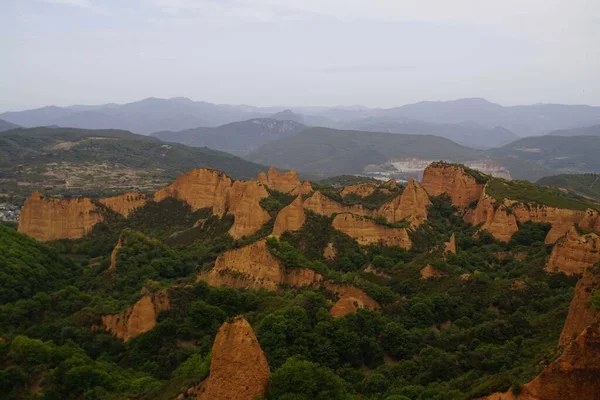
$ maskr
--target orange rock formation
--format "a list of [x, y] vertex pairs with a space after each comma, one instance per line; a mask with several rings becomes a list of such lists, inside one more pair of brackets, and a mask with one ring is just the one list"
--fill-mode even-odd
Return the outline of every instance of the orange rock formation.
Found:
[[341, 204], [318, 191], [315, 191], [313, 195], [304, 201], [304, 208], [312, 211], [318, 214], [329, 216], [338, 213], [350, 212], [359, 215], [370, 215], [371, 211], [360, 205], [352, 205], [352, 206]]
[[552, 227], [545, 239], [546, 244], [554, 243], [559, 238], [565, 235], [570, 228], [584, 217], [585, 213], [581, 211], [555, 208], [542, 205], [532, 205], [516, 204], [510, 206], [517, 221], [521, 223], [528, 221], [550, 223]]
[[35, 191], [24, 203], [19, 222], [18, 231], [36, 239], [40, 241], [49, 241], [61, 239], [77, 239], [90, 233], [94, 225], [103, 221], [104, 217], [97, 206], [88, 198], [64, 199], [54, 199], [43, 197], [39, 191]]
[[218, 331], [211, 352], [211, 359], [210, 374], [206, 381], [202, 383], [200, 388], [194, 393], [193, 398], [201, 400], [246, 400], [263, 399], [266, 394], [270, 376], [270, 370], [265, 356], [251, 326], [244, 318], [239, 317], [230, 322], [225, 322]]
[[562, 272], [568, 275], [578, 274], [582, 274], [587, 268], [600, 260], [600, 238], [597, 233], [580, 234], [575, 227], [572, 227], [567, 234], [556, 242], [546, 265], [546, 271], [551, 272]]
[[116, 268], [117, 260], [117, 256], [120, 248], [122, 247], [123, 243], [122, 234], [121, 234], [116, 245], [111, 253], [110, 260], [109, 270], [113, 270]]
[[232, 237], [236, 239], [255, 233], [270, 219], [270, 215], [260, 206], [260, 200], [269, 195], [263, 185], [255, 181], [235, 181], [230, 189], [227, 193], [227, 213], [234, 215], [234, 223], [228, 232]]
[[127, 218], [135, 209], [139, 207], [143, 207], [149, 200], [148, 196], [140, 193], [129, 192], [124, 194], [112, 197], [100, 199], [99, 202], [105, 205], [114, 211], [122, 215]]
[[576, 287], [574, 296], [570, 304], [568, 315], [559, 340], [559, 346], [565, 346], [574, 339], [587, 327], [597, 322], [600, 322], [600, 312], [598, 312], [588, 305], [592, 293], [596, 290], [600, 289], [600, 273], [595, 269], [587, 268], [578, 282]]
[[337, 251], [334, 246], [333, 243], [328, 243], [325, 249], [324, 248], [323, 257], [330, 260], [336, 259], [335, 258], [337, 254]]
[[197, 210], [205, 208], [210, 208], [215, 215], [224, 215], [226, 211], [227, 199], [227, 194], [232, 184], [232, 180], [225, 173], [218, 171], [204, 168], [202, 169], [195, 169], [179, 176], [174, 183], [157, 191], [154, 195], [154, 200], [158, 202], [168, 198], [173, 198], [181, 200], [189, 204], [193, 210]]
[[336, 317], [340, 317], [352, 312], [356, 312], [360, 308], [366, 308], [376, 310], [381, 308], [379, 304], [362, 290], [354, 286], [337, 284], [330, 282], [325, 282], [324, 287], [328, 290], [333, 292], [339, 296], [339, 300], [334, 305], [330, 311], [330, 315]]
[[157, 317], [160, 312], [170, 308], [168, 296], [166, 291], [162, 291], [152, 295], [147, 295], [143, 297], [131, 307], [118, 314], [106, 315], [102, 317], [102, 323], [106, 329], [111, 332], [117, 337], [126, 341], [133, 337], [151, 330], [156, 324]]
[[265, 240], [262, 240], [241, 248], [225, 252], [217, 258], [214, 268], [207, 273], [200, 274], [197, 279], [204, 280], [211, 286], [226, 286], [240, 288], [264, 288], [270, 290], [276, 290], [280, 285], [301, 286], [310, 286], [319, 282], [323, 279], [321, 275], [310, 269], [298, 268], [285, 268], [280, 260], [270, 253]]
[[476, 207], [471, 215], [465, 216], [465, 219], [470, 218], [470, 222], [474, 225], [484, 224], [480, 228], [489, 232], [498, 240], [508, 242], [514, 233], [518, 231], [518, 226], [515, 216], [509, 212], [504, 204], [496, 205], [495, 199], [483, 193]]
[[303, 181], [302, 184], [293, 189], [289, 194], [294, 195], [303, 195], [308, 194], [313, 192], [312, 184], [308, 181]]
[[428, 264], [420, 270], [421, 279], [423, 280], [433, 278], [440, 278], [446, 276], [446, 273], [435, 268], [431, 265]]
[[264, 184], [270, 188], [284, 193], [288, 193], [302, 185], [301, 184], [297, 172], [292, 170], [284, 173], [279, 173], [274, 167], [270, 167], [267, 174], [263, 172], [259, 173], [258, 180], [259, 182]]
[[409, 223], [410, 227], [414, 229], [427, 220], [427, 210], [431, 203], [425, 189], [411, 178], [409, 180], [401, 195], [382, 205], [374, 214], [385, 217], [390, 222], [399, 222], [403, 220]]
[[455, 234], [453, 233], [450, 238], [449, 242], [446, 242], [444, 248], [444, 253], [456, 254], [457, 250], [456, 249], [456, 243]]
[[286, 231], [296, 231], [302, 228], [306, 220], [305, 212], [304, 211], [302, 197], [298, 196], [293, 202], [278, 212], [274, 225], [273, 236], [278, 237]]
[[438, 196], [444, 193], [450, 195], [453, 204], [459, 207], [463, 208], [479, 198], [483, 191], [484, 184], [478, 182], [462, 168], [454, 165], [442, 165], [434, 163], [428, 166], [424, 172], [422, 184], [429, 195]]
[[494, 394], [485, 398], [489, 400], [578, 400], [597, 399], [600, 392], [600, 325], [596, 323], [583, 331], [576, 339], [567, 346], [560, 357], [543, 370], [541, 374], [523, 386], [521, 391], [517, 396], [511, 392]]
[[591, 230], [595, 231], [600, 232], [600, 215], [597, 210], [591, 209], [587, 209], [584, 214], [583, 218], [579, 222], [580, 227], [585, 230]]
[[364, 245], [381, 243], [387, 246], [399, 246], [405, 248], [410, 248], [412, 244], [407, 231], [405, 228], [391, 228], [377, 223], [370, 219], [349, 213], [337, 214], [332, 223], [333, 227], [338, 230], [357, 240], [359, 244]]

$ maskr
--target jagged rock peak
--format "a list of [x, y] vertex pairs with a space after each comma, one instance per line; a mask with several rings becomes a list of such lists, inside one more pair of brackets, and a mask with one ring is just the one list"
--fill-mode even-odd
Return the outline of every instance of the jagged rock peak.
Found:
[[301, 185], [297, 172], [293, 170], [283, 173], [279, 173], [274, 167], [270, 167], [267, 174], [260, 172], [258, 176], [258, 181], [264, 184], [270, 188], [284, 193], [289, 193], [293, 190], [297, 188]]
[[371, 215], [372, 212], [359, 204], [350, 206], [342, 204], [321, 193], [320, 191], [315, 191], [312, 196], [303, 201], [304, 208], [312, 211], [318, 214], [328, 216], [334, 215], [332, 214], [350, 212], [359, 215]]
[[483, 192], [484, 182], [477, 180], [465, 167], [457, 165], [440, 162], [430, 164], [425, 170], [422, 181], [423, 186], [429, 195], [438, 196], [446, 192], [450, 197], [453, 204], [461, 208], [465, 208], [471, 203], [479, 198]]
[[429, 197], [422, 185], [410, 178], [408, 182], [401, 194], [383, 205], [374, 212], [375, 216], [382, 216], [392, 223], [403, 221], [408, 222], [411, 229], [415, 229], [420, 225], [427, 220], [428, 212], [428, 208], [431, 204]]
[[142, 207], [151, 199], [144, 194], [133, 192], [129, 192], [127, 193], [107, 198], [100, 199], [99, 202], [103, 204], [111, 209], [127, 218], [137, 207]]
[[165, 290], [154, 294], [144, 296], [132, 306], [120, 313], [116, 314], [105, 315], [101, 318], [103, 326], [117, 337], [126, 341], [133, 337], [146, 332], [152, 329], [156, 325], [158, 314], [162, 311], [170, 309], [169, 299], [167, 291]]
[[453, 232], [452, 234], [449, 241], [445, 243], [444, 248], [444, 253], [456, 254], [457, 251], [456, 246], [456, 240], [455, 235]]
[[562, 331], [559, 341], [559, 346], [565, 346], [577, 337], [586, 327], [598, 322], [600, 322], [600, 311], [596, 311], [591, 307], [589, 303], [591, 295], [594, 291], [600, 289], [600, 269], [593, 267], [586, 269], [576, 285], [574, 296], [570, 304], [569, 312]]
[[304, 211], [302, 197], [299, 195], [293, 202], [278, 212], [274, 225], [273, 236], [278, 237], [286, 231], [296, 231], [301, 229], [307, 219]]
[[562, 272], [568, 275], [581, 274], [589, 267], [600, 260], [600, 253], [598, 250], [600, 247], [600, 237], [597, 233], [580, 234], [576, 227], [572, 226], [565, 236], [558, 240], [554, 245], [550, 256], [546, 265], [546, 271], [551, 272]]
[[207, 379], [195, 390], [191, 390], [192, 398], [202, 400], [247, 400], [264, 399], [267, 391], [270, 375], [270, 369], [265, 356], [250, 324], [242, 317], [237, 317], [233, 321], [224, 323], [220, 328], [215, 338], [211, 352], [211, 358], [210, 373]]

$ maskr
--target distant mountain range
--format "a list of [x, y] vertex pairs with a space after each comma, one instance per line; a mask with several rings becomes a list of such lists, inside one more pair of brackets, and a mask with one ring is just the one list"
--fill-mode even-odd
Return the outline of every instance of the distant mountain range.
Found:
[[177, 132], [167, 131], [157, 132], [150, 135], [166, 142], [174, 142], [196, 147], [207, 147], [241, 156], [271, 141], [297, 133], [307, 128], [304, 124], [290, 120], [280, 120], [269, 118], [260, 118], [231, 123], [217, 127], [201, 127]]
[[[600, 124], [600, 107], [577, 105], [543, 104], [505, 107], [479, 98], [463, 99], [441, 102], [428, 101], [387, 109], [358, 106], [344, 107], [259, 107], [244, 105], [219, 105], [182, 98], [161, 99], [150, 98], [125, 104], [109, 104], [93, 106], [47, 107], [17, 112], [0, 113], [0, 119], [26, 127], [54, 125], [90, 129], [124, 129], [143, 134], [161, 131], [178, 131], [203, 127], [210, 127], [257, 118], [268, 118], [294, 121], [309, 126], [319, 126], [343, 129], [381, 131], [396, 133], [431, 134], [441, 135], [457, 142], [475, 147], [492, 147], [517, 136], [543, 135], [558, 129], [569, 129]], [[503, 128], [502, 132], [493, 130]]]
[[588, 126], [571, 129], [565, 130], [567, 129], [553, 131], [548, 135], [559, 136], [600, 136], [600, 124], [598, 125]]
[[0, 119], [0, 132], [17, 128], [19, 127], [18, 125], [11, 123], [7, 121], [3, 120]]

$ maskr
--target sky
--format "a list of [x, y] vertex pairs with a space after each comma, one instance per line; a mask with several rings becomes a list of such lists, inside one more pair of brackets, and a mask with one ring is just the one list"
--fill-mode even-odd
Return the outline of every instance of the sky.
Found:
[[600, 105], [600, 1], [594, 0], [245, 0], [0, 0], [0, 112], [52, 105], [123, 103], [150, 97], [183, 97], [215, 103], [248, 104], [260, 106], [363, 105], [374, 107], [391, 107], [426, 100], [446, 100], [478, 96], [504, 105], [546, 103]]

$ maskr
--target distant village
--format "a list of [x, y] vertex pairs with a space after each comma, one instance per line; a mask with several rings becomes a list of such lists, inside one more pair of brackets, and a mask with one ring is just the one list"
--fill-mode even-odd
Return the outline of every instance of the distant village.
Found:
[[0, 203], [0, 222], [18, 222], [20, 217], [21, 209], [19, 206], [13, 204], [5, 203]]

